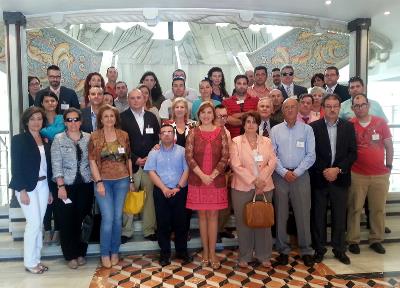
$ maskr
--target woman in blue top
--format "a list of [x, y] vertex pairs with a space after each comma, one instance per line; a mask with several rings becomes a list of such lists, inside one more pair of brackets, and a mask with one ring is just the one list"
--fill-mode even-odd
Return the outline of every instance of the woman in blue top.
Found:
[[[62, 115], [58, 115], [58, 98], [56, 94], [50, 91], [45, 95], [43, 97], [40, 106], [44, 109], [46, 116], [44, 120], [44, 127], [40, 131], [41, 136], [51, 144], [55, 136], [60, 133], [65, 131], [65, 127], [64, 120]], [[54, 204], [52, 203], [48, 205], [44, 218], [43, 223], [45, 232], [44, 237], [44, 245], [52, 243], [59, 244], [59, 222], [57, 217], [57, 213], [53, 213], [54, 209]], [[54, 199], [57, 199], [57, 187], [53, 181], [49, 181], [49, 189], [52, 194]], [[52, 215], [54, 219], [54, 232], [52, 236], [52, 224], [51, 226]]]
[[211, 95], [213, 91], [212, 86], [212, 81], [207, 78], [204, 79], [199, 82], [199, 90], [201, 97], [193, 102], [192, 106], [191, 117], [192, 120], [198, 120], [197, 113], [202, 102], [209, 101], [213, 103], [214, 107], [222, 103], [219, 100], [211, 99]]

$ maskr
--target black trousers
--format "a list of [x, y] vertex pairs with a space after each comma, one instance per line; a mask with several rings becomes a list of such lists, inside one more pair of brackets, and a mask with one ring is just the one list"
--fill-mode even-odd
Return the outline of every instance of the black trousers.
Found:
[[313, 245], [316, 252], [321, 253], [325, 253], [326, 249], [327, 235], [327, 213], [328, 203], [330, 203], [331, 215], [331, 246], [338, 252], [346, 252], [346, 246], [345, 238], [346, 228], [347, 203], [348, 199], [348, 187], [340, 187], [330, 183], [326, 188], [318, 189], [312, 189], [312, 205], [311, 230], [313, 241]]
[[185, 209], [187, 194], [187, 187], [183, 188], [174, 196], [170, 198], [166, 198], [162, 192], [158, 187], [154, 186], [153, 193], [156, 216], [157, 224], [157, 233], [158, 241], [161, 251], [161, 255], [166, 256], [170, 256], [171, 252], [171, 232], [175, 232], [175, 248], [176, 252], [182, 254], [187, 252], [187, 224], [186, 207]]
[[59, 216], [60, 230], [60, 242], [64, 258], [68, 261], [81, 257], [86, 257], [87, 243], [81, 242], [81, 232], [82, 222], [85, 216], [91, 214], [93, 202], [93, 183], [81, 183], [83, 184], [67, 185], [65, 186], [68, 198], [73, 202], [70, 204], [65, 204], [62, 199], [57, 198], [56, 203], [56, 207]]
[[[58, 214], [55, 208], [55, 201], [53, 201], [53, 203], [47, 205], [46, 212], [43, 220], [44, 230], [47, 231], [51, 231], [52, 229], [51, 221], [54, 220], [54, 231], [59, 231], [59, 219]], [[54, 182], [49, 180], [48, 182], [49, 186], [50, 193], [52, 193], [53, 199], [57, 199], [58, 195], [58, 191], [57, 186]]]

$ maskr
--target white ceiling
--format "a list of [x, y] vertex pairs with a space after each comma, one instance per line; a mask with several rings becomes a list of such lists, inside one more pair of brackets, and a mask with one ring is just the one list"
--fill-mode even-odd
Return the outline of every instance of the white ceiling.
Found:
[[330, 6], [325, 5], [325, 0], [288, 0], [284, 1], [270, 0], [221, 0], [219, 1], [207, 0], [200, 1], [196, 0], [156, 0], [138, 1], [116, 0], [111, 1], [107, 0], [70, 0], [66, 1], [42, 0], [0, 0], [0, 12], [5, 11], [19, 11], [28, 16], [39, 14], [46, 14], [56, 12], [102, 9], [147, 8], [157, 7], [158, 8], [201, 8], [224, 9], [231, 9], [288, 13], [335, 19], [342, 21], [349, 21], [361, 17], [371, 17], [381, 14], [386, 11], [399, 4], [399, 0], [333, 0]]

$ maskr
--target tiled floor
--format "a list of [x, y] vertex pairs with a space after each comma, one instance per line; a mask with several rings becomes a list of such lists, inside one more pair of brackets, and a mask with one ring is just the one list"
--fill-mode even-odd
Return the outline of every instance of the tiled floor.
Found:
[[[236, 266], [237, 250], [224, 250], [218, 253], [222, 265], [220, 269], [214, 270], [209, 267], [202, 268], [200, 264], [200, 258], [197, 253], [193, 263], [182, 266], [180, 261], [173, 261], [170, 266], [161, 267], [158, 263], [156, 254], [127, 256], [121, 260], [119, 264], [111, 269], [98, 268], [91, 283], [90, 288], [107, 287], [186, 287], [400, 287], [400, 272], [393, 272], [386, 275], [382, 273], [346, 274], [337, 274], [326, 265], [321, 263], [309, 268], [304, 265], [297, 254], [291, 254], [288, 266], [276, 266], [273, 261], [273, 268], [269, 269], [258, 266], [245, 269]], [[273, 257], [278, 256], [275, 252]]]

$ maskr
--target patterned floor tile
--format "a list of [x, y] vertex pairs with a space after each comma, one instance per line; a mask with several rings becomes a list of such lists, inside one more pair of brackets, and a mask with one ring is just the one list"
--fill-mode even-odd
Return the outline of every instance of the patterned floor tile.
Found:
[[119, 263], [110, 269], [98, 267], [93, 277], [90, 288], [130, 288], [137, 287], [154, 288], [163, 287], [170, 288], [174, 287], [181, 288], [192, 287], [211, 288], [215, 287], [234, 288], [244, 287], [248, 288], [271, 287], [283, 288], [292, 287], [313, 287], [318, 288], [343, 287], [359, 288], [372, 287], [377, 288], [400, 287], [400, 272], [382, 272], [358, 274], [337, 275], [328, 267], [322, 263], [317, 264], [312, 268], [306, 267], [297, 253], [290, 253], [289, 264], [285, 266], [276, 265], [274, 259], [279, 255], [274, 252], [271, 261], [274, 268], [266, 268], [256, 263], [252, 263], [248, 268], [241, 268], [237, 266], [238, 254], [236, 250], [230, 250], [226, 249], [217, 253], [222, 266], [215, 271], [210, 267], [201, 267], [201, 254], [195, 254], [193, 262], [183, 265], [181, 261], [173, 259], [170, 265], [162, 267], [158, 264], [158, 254], [132, 255], [123, 257]]

